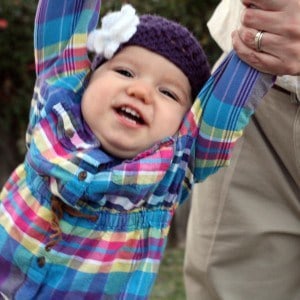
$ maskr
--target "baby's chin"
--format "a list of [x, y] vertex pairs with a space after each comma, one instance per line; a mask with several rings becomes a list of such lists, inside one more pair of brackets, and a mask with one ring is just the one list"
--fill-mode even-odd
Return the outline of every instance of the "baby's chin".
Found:
[[109, 155], [118, 159], [126, 160], [127, 159], [132, 159], [147, 149], [143, 150], [144, 149], [132, 149], [126, 148], [123, 146], [122, 148], [118, 147], [114, 147], [106, 145], [101, 144], [101, 149], [103, 150]]

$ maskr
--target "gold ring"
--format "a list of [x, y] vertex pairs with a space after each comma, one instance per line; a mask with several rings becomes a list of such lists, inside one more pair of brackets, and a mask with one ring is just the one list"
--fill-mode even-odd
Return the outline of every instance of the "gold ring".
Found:
[[257, 32], [255, 36], [255, 40], [254, 41], [256, 50], [259, 52], [261, 51], [262, 41], [263, 36], [264, 32], [264, 31], [261, 30]]

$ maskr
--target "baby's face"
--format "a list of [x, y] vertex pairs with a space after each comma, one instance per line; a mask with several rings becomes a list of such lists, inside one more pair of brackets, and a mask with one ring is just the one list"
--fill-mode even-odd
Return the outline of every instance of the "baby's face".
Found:
[[191, 106], [191, 89], [188, 79], [178, 67], [163, 57], [138, 46], [130, 46], [125, 48], [111, 59], [99, 67], [93, 74], [83, 97], [81, 106], [83, 117], [93, 132], [100, 141], [103, 148], [109, 153], [120, 158], [131, 158], [149, 148], [162, 139], [175, 134], [179, 128], [185, 114]]

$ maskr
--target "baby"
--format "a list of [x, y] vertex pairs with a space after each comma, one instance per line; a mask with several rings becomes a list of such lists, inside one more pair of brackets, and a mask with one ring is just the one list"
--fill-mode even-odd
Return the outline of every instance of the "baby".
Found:
[[[93, 31], [98, 21], [99, 0], [79, 0], [75, 2], [66, 0], [39, 0], [35, 25], [35, 50], [37, 78], [27, 134], [28, 150], [24, 162], [11, 174], [0, 195], [0, 295], [7, 299], [147, 299], [153, 286], [165, 246], [172, 217], [178, 205], [188, 198], [194, 182], [202, 180], [228, 163], [232, 147], [246, 125], [257, 104], [255, 98], [262, 97], [272, 83], [272, 78], [256, 71], [244, 64], [232, 53], [210, 79], [207, 61], [200, 45], [190, 32], [179, 24], [160, 17], [147, 15], [138, 17], [131, 6], [125, 5], [120, 12], [110, 14], [103, 18], [100, 31]], [[87, 33], [89, 33], [88, 48], [97, 54], [91, 65], [87, 52]]]

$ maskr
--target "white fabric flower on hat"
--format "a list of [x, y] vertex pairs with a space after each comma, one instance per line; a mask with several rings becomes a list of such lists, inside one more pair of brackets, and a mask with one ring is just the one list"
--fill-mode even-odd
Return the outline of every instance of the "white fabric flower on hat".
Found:
[[137, 29], [137, 25], [139, 24], [139, 19], [136, 13], [136, 11], [131, 5], [127, 4], [122, 7], [120, 11], [110, 13], [103, 17], [101, 24], [101, 28], [93, 31], [89, 34], [87, 43], [87, 47], [89, 50], [98, 54], [102, 54], [106, 59], [110, 59], [114, 54], [122, 43], [127, 42], [135, 33]]

